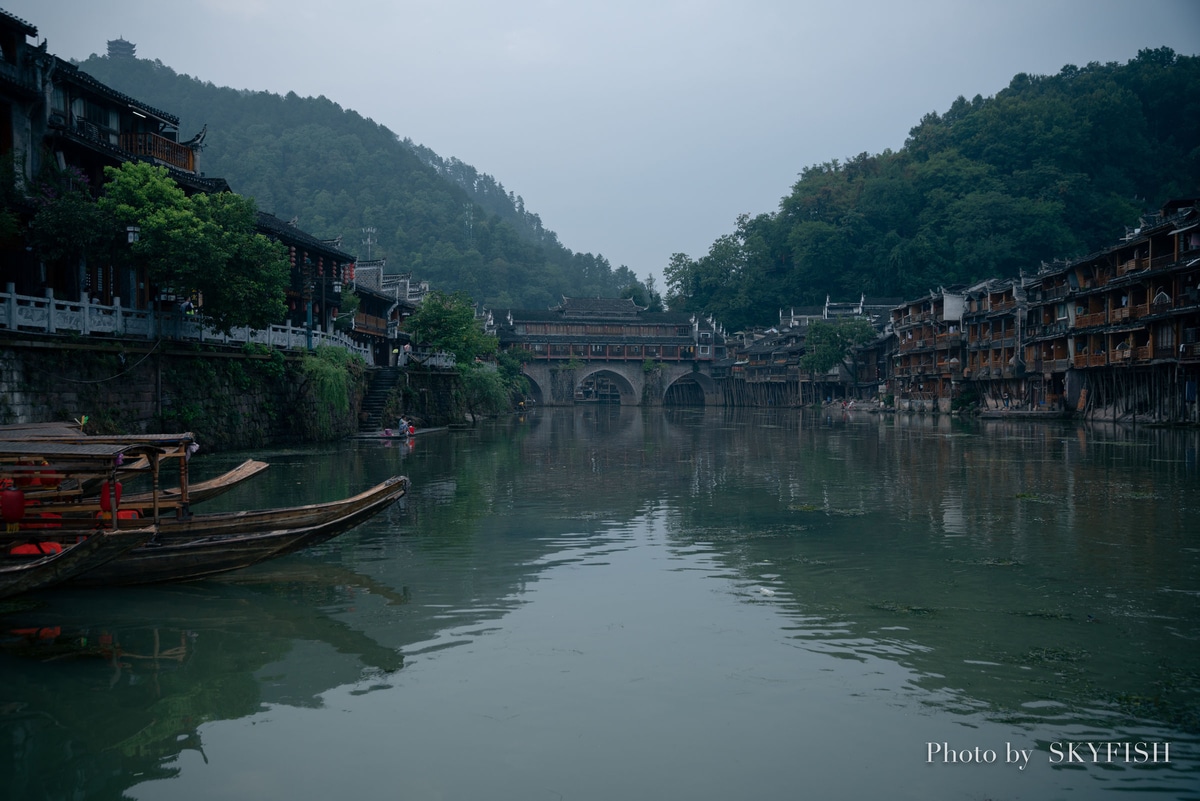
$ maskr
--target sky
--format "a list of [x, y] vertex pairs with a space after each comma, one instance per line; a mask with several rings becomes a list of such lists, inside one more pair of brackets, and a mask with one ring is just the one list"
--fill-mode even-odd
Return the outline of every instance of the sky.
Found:
[[1142, 49], [1168, 46], [1182, 55], [1200, 55], [1200, 0], [861, 0], [849, 3], [769, 0], [196, 0], [174, 4], [152, 0], [0, 0], [0, 7], [34, 25], [52, 53], [70, 60], [106, 53], [108, 39], [124, 38], [137, 46], [137, 55], [220, 86], [327, 98], [376, 121], [397, 134], [495, 177], [573, 251], [598, 254], [662, 285], [662, 272], [673, 252], [702, 257], [717, 238], [733, 231], [739, 214], [773, 213], [806, 166], [902, 147], [909, 132], [927, 112], [945, 112], [957, 96], [993, 96], [1018, 73], [1055, 74], [1066, 64], [1129, 61]]

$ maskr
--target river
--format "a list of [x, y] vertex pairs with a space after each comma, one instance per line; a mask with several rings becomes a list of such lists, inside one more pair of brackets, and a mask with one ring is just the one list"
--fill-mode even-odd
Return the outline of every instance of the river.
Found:
[[446, 799], [533, 800], [802, 798], [981, 799], [1200, 798], [1200, 432], [1093, 425], [764, 410], [589, 408], [542, 409], [467, 431], [428, 433], [413, 441], [353, 441], [322, 447], [196, 457], [194, 477], [214, 476], [249, 455], [272, 462], [269, 471], [205, 508], [256, 508], [338, 498], [398, 473], [413, 479], [410, 496], [378, 517], [324, 545], [214, 581], [122, 590], [60, 590], [8, 602], [0, 613], [0, 795], [13, 799]]

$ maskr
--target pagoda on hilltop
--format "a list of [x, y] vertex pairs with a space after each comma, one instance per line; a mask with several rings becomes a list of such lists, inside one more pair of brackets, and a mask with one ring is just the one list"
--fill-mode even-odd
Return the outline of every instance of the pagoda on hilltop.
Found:
[[126, 58], [131, 59], [135, 58], [136, 45], [128, 41], [122, 37], [115, 40], [109, 40], [107, 43], [107, 53], [110, 58]]

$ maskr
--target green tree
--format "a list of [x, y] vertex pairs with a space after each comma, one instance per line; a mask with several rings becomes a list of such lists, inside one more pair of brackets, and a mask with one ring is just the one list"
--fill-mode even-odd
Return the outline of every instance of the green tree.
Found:
[[213, 238], [212, 253], [213, 258], [208, 271], [183, 278], [190, 285], [203, 292], [205, 299], [204, 314], [219, 328], [226, 330], [237, 325], [260, 329], [282, 321], [286, 314], [286, 291], [290, 277], [290, 267], [285, 246], [256, 232], [255, 225], [257, 213], [253, 200], [228, 192], [209, 195], [198, 195], [192, 199], [196, 216], [207, 224], [207, 230]]
[[196, 131], [205, 123], [212, 133], [202, 157], [206, 174], [223, 176], [262, 207], [283, 219], [298, 217], [300, 228], [322, 239], [356, 236], [365, 225], [376, 229], [371, 257], [386, 257], [390, 271], [411, 272], [451, 291], [462, 290], [491, 307], [547, 308], [563, 297], [613, 296], [630, 283], [601, 256], [569, 251], [516, 194], [492, 177], [454, 158], [445, 158], [324, 97], [283, 96], [218, 87], [178, 73], [160, 62], [142, 59], [112, 59], [97, 56], [80, 64], [81, 69], [109, 86], [179, 115], [182, 130]]
[[497, 351], [498, 341], [484, 332], [480, 321], [476, 318], [474, 305], [470, 297], [462, 292], [448, 293], [441, 291], [433, 291], [426, 296], [414, 314], [405, 320], [404, 326], [417, 342], [452, 353], [460, 366], [469, 366], [479, 357], [489, 356]]
[[804, 341], [805, 353], [800, 359], [800, 366], [814, 375], [824, 374], [853, 354], [855, 349], [871, 341], [875, 336], [875, 331], [867, 321], [861, 318], [850, 318], [834, 323], [816, 321], [810, 324]]
[[159, 287], [168, 287], [180, 293], [202, 292], [204, 317], [215, 327], [226, 332], [239, 325], [259, 329], [281, 321], [286, 313], [285, 296], [290, 268], [284, 247], [255, 232], [256, 211], [252, 200], [227, 192], [190, 198], [171, 179], [164, 168], [138, 162], [127, 162], [119, 168], [105, 168], [108, 179], [98, 205], [122, 226], [139, 226], [139, 240], [131, 246], [133, 262], [145, 266], [151, 281]]
[[73, 267], [90, 258], [104, 258], [110, 255], [117, 229], [117, 222], [94, 201], [90, 193], [87, 178], [75, 168], [60, 170], [52, 160], [35, 183], [32, 201], [36, 210], [29, 226], [29, 241], [39, 258], [46, 263]]
[[635, 280], [621, 290], [619, 297], [633, 299], [634, 303], [650, 312], [663, 312], [664, 308], [662, 297], [655, 291], [653, 276], [648, 276], [645, 282]]

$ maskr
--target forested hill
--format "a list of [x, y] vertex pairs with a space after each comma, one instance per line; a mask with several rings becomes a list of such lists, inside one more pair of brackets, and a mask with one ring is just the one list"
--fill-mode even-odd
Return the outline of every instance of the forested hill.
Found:
[[254, 198], [259, 208], [286, 220], [296, 218], [301, 229], [321, 238], [343, 237], [342, 249], [366, 259], [362, 228], [375, 228], [371, 257], [386, 257], [389, 272], [409, 272], [445, 291], [462, 290], [493, 307], [547, 308], [566, 296], [615, 296], [638, 279], [628, 267], [613, 268], [602, 256], [570, 252], [516, 196], [491, 177], [455, 159], [446, 159], [329, 100], [222, 88], [178, 73], [158, 61], [94, 56], [78, 65], [85, 72], [113, 88], [179, 117], [181, 137], [186, 138], [208, 126], [199, 165], [207, 176], [224, 178], [237, 193]]
[[1142, 51], [1132, 62], [1065, 67], [1055, 76], [1016, 75], [1008, 87], [991, 98], [956, 99], [944, 114], [930, 113], [915, 126], [901, 151], [836, 160], [806, 168], [776, 213], [739, 217], [735, 231], [716, 240], [707, 254], [696, 259], [676, 253], [665, 273], [667, 301], [672, 309], [709, 312], [731, 328], [776, 322], [777, 309], [835, 299], [856, 299], [861, 295], [914, 297], [936, 288], [1035, 271], [1043, 261], [1083, 255], [1114, 244], [1144, 213], [1158, 210], [1168, 198], [1200, 196], [1200, 58], [1180, 56], [1164, 48]]

